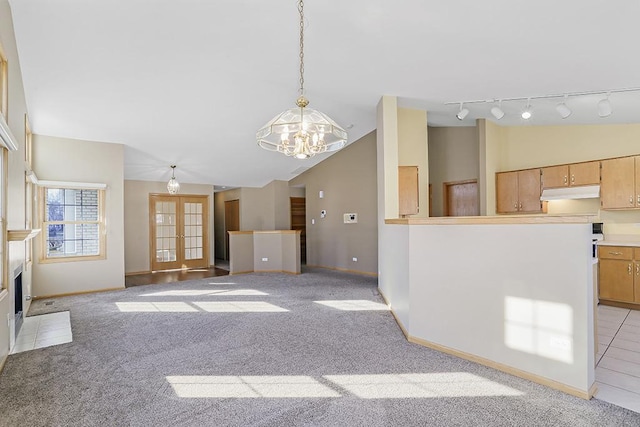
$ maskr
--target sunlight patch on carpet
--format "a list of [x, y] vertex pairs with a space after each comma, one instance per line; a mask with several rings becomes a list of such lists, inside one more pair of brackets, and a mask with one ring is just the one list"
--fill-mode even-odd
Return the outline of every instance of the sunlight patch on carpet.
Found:
[[345, 311], [388, 311], [389, 307], [387, 305], [377, 302], [366, 300], [327, 300], [325, 301], [314, 301], [315, 303], [327, 306], [338, 310]]
[[374, 375], [328, 375], [323, 377], [358, 397], [366, 399], [421, 398], [461, 397], [508, 396], [519, 396], [524, 394], [520, 391], [493, 381], [469, 373], [457, 372], [438, 373], [380, 374]]
[[340, 397], [339, 393], [314, 379], [307, 376], [167, 376], [166, 378], [178, 397], [185, 398], [325, 398]]
[[205, 311], [210, 312], [288, 312], [289, 310], [283, 308], [269, 303], [258, 301], [240, 301], [220, 302], [214, 301], [216, 302], [194, 302], [192, 303]]
[[250, 289], [226, 290], [224, 289], [218, 289], [214, 290], [173, 290], [149, 293], [139, 295], [140, 297], [163, 296], [267, 296], [268, 293], [256, 290]]

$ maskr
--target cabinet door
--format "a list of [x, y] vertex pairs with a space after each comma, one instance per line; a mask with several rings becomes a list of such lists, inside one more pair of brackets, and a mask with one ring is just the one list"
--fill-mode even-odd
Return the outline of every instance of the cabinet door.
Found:
[[513, 213], [518, 211], [518, 172], [505, 172], [496, 174], [496, 191], [497, 213]]
[[414, 215], [418, 213], [419, 191], [418, 168], [417, 166], [398, 166], [399, 188], [399, 215], [401, 216]]
[[640, 261], [635, 261], [634, 264], [635, 271], [634, 284], [634, 300], [632, 300], [636, 303], [640, 303]]
[[634, 302], [634, 266], [632, 261], [605, 259], [600, 260], [599, 277], [599, 295], [601, 299], [628, 302]]
[[636, 156], [635, 159], [635, 189], [636, 207], [640, 207], [640, 156]]
[[542, 176], [543, 188], [556, 188], [565, 187], [569, 185], [569, 175], [568, 173], [569, 169], [568, 165], [559, 165], [561, 166], [546, 167], [541, 169], [542, 171]]
[[541, 180], [540, 169], [531, 169], [529, 170], [518, 171], [518, 204], [519, 212], [542, 212], [542, 204], [540, 200], [541, 192]]
[[602, 161], [601, 178], [601, 205], [602, 209], [611, 209], [632, 208], [636, 207], [635, 180], [635, 165], [636, 161], [634, 157], [624, 157], [626, 158], [611, 159]]
[[569, 165], [570, 185], [574, 186], [595, 185], [600, 184], [600, 161], [593, 161], [595, 162], [578, 163]]

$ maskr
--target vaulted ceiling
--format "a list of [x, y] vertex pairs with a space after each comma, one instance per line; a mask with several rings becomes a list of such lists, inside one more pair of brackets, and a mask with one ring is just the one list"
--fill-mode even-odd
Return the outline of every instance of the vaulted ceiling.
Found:
[[[261, 186], [275, 179], [289, 179], [325, 157], [302, 161], [259, 149], [255, 142], [255, 131], [281, 111], [292, 107], [298, 94], [298, 14], [295, 0], [57, 0], [10, 0], [29, 114], [34, 132], [38, 134], [125, 144], [125, 175], [126, 179], [167, 180], [173, 163], [180, 181], [232, 186]], [[469, 104], [470, 114], [463, 122], [454, 118], [459, 107], [445, 102], [498, 99], [640, 87], [640, 58], [634, 45], [640, 38], [640, 2], [633, 0], [606, 1], [598, 0], [480, 1], [368, 0], [306, 0], [305, 5], [305, 89], [311, 105], [348, 129], [351, 142], [375, 129], [375, 108], [382, 95], [397, 95], [401, 106], [426, 109], [431, 126], [473, 125], [476, 118], [491, 118], [491, 103]], [[534, 117], [525, 124], [519, 115], [523, 102], [505, 102], [502, 106], [507, 114], [499, 123], [506, 125], [554, 125], [639, 122], [640, 92], [612, 93], [613, 115], [603, 119], [596, 114], [596, 104], [603, 94], [568, 98], [567, 103], [574, 113], [563, 121], [554, 109], [559, 99], [533, 100]]]

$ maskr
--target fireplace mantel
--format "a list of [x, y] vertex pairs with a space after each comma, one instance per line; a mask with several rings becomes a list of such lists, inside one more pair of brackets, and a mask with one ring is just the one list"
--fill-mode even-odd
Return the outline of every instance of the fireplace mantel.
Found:
[[31, 239], [37, 235], [42, 229], [26, 229], [24, 230], [8, 230], [8, 241], [25, 241]]

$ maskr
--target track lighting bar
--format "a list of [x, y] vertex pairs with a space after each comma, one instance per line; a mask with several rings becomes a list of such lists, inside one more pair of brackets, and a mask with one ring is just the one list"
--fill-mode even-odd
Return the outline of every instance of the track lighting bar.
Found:
[[558, 94], [518, 97], [504, 98], [500, 98], [481, 100], [457, 101], [445, 102], [445, 105], [451, 105], [487, 103], [495, 103], [500, 101], [504, 102], [517, 101], [522, 101], [542, 99], [547, 99], [596, 95], [602, 95], [607, 96], [614, 93], [635, 92], [640, 92], [640, 88], [622, 88], [624, 89], [601, 90], [595, 91], [573, 92]]

